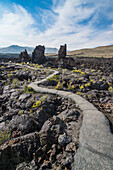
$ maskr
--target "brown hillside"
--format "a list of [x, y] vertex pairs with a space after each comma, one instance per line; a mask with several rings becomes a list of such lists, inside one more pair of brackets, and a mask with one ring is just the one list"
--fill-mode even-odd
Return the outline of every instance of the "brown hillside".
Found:
[[109, 45], [111, 46], [102, 46], [94, 48], [83, 49], [77, 50], [76, 50], [69, 52], [68, 53], [69, 56], [80, 57], [97, 57], [112, 58], [113, 56], [113, 45]]

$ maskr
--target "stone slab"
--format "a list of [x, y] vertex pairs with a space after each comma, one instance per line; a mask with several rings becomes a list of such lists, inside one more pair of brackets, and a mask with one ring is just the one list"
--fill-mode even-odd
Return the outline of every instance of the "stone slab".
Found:
[[69, 92], [58, 90], [58, 93], [57, 94], [66, 98], [73, 93]]

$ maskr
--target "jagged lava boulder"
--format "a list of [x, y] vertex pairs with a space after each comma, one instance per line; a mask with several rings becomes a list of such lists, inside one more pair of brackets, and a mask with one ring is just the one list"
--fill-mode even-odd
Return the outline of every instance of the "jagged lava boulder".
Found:
[[25, 51], [21, 52], [19, 56], [19, 61], [22, 62], [30, 62], [31, 60], [31, 58], [28, 54], [26, 48]]
[[59, 50], [58, 53], [58, 67], [63, 68], [71, 69], [75, 66], [75, 62], [73, 58], [69, 57], [69, 58], [66, 57], [67, 49], [67, 45], [65, 44], [66, 45], [61, 45]]
[[66, 56], [67, 45], [65, 44], [66, 45], [61, 45], [59, 50], [58, 53], [58, 59], [64, 59]]
[[37, 45], [32, 54], [32, 63], [40, 64], [44, 64], [47, 60], [44, 54], [45, 50], [45, 47], [40, 45], [38, 47]]

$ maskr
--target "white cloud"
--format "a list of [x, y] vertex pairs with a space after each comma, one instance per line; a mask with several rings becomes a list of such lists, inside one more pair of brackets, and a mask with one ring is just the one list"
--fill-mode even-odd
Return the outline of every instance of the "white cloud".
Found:
[[[113, 22], [105, 29], [101, 30], [95, 27], [95, 23], [100, 19], [100, 14], [104, 14], [108, 18], [112, 18], [113, 20], [112, 10], [108, 11], [108, 7], [110, 10], [110, 5], [113, 4], [110, 0], [106, 1], [104, 0], [97, 2], [98, 1], [92, 2], [88, 0], [59, 0], [59, 4], [57, 0], [53, 0], [53, 5], [52, 10], [53, 12], [46, 10], [41, 11], [41, 14], [43, 25], [46, 24], [46, 31], [42, 32], [36, 28], [36, 22], [30, 14], [22, 7], [18, 5], [15, 5], [13, 10], [7, 10], [3, 13], [0, 24], [0, 37], [1, 39], [0, 46], [5, 46], [13, 44], [24, 45], [35, 46], [38, 44], [44, 44], [45, 46], [58, 47], [62, 44], [68, 43], [68, 49], [75, 49], [109, 44], [113, 43]], [[93, 18], [86, 24], [81, 24], [79, 23], [85, 20], [87, 20], [91, 17]]]
[[10, 44], [14, 44], [16, 43], [24, 45], [25, 42], [27, 45], [27, 39], [29, 44], [29, 38], [35, 34], [36, 33], [33, 27], [33, 24], [35, 24], [35, 22], [31, 15], [22, 7], [19, 5], [14, 5], [13, 10], [13, 12], [9, 10], [5, 10], [4, 8], [4, 12], [1, 19], [0, 20], [0, 37], [1, 41], [0, 42], [0, 46], [6, 46]]

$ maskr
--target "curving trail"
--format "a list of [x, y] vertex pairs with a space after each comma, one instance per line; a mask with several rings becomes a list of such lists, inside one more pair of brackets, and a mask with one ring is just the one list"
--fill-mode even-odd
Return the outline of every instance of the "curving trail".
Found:
[[[44, 88], [38, 86], [38, 84], [39, 84], [45, 81], [49, 78], [58, 73], [57, 71], [52, 70], [50, 70], [54, 72], [46, 78], [42, 80], [33, 82], [27, 86], [31, 87], [37, 92], [47, 93], [59, 95], [65, 98], [68, 98], [74, 101], [75, 101], [78, 106], [83, 112], [84, 117], [83, 118], [82, 126], [80, 130], [79, 141], [80, 145], [74, 158], [74, 162], [72, 166], [72, 170], [113, 170], [113, 135], [110, 130], [109, 122], [102, 112], [98, 111], [94, 106], [94, 105], [90, 103], [86, 100], [80, 96], [71, 92], [68, 92], [59, 90]], [[24, 139], [25, 135], [24, 136], [13, 139], [14, 140], [19, 139]], [[31, 69], [35, 69], [36, 68], [25, 65], [27, 67]], [[21, 66], [23, 66], [19, 64], [15, 64]], [[31, 134], [34, 135], [34, 134], [35, 133]]]
[[[113, 168], [113, 136], [110, 130], [109, 123], [109, 122], [102, 112], [98, 111], [94, 106], [94, 105], [90, 103], [86, 100], [80, 96], [69, 92], [59, 90], [44, 88], [38, 86], [38, 84], [39, 84], [45, 81], [49, 78], [58, 73], [57, 71], [54, 71], [54, 73], [50, 75], [46, 78], [42, 80], [33, 82], [27, 86], [31, 87], [37, 92], [47, 93], [56, 94], [66, 98], [69, 98], [75, 101], [78, 106], [83, 112], [84, 118], [83, 116], [83, 121], [82, 126], [80, 132], [79, 140], [80, 144], [79, 148], [76, 153], [74, 158], [74, 162], [72, 168], [72, 170], [112, 170]], [[34, 69], [33, 66], [32, 69]]]

